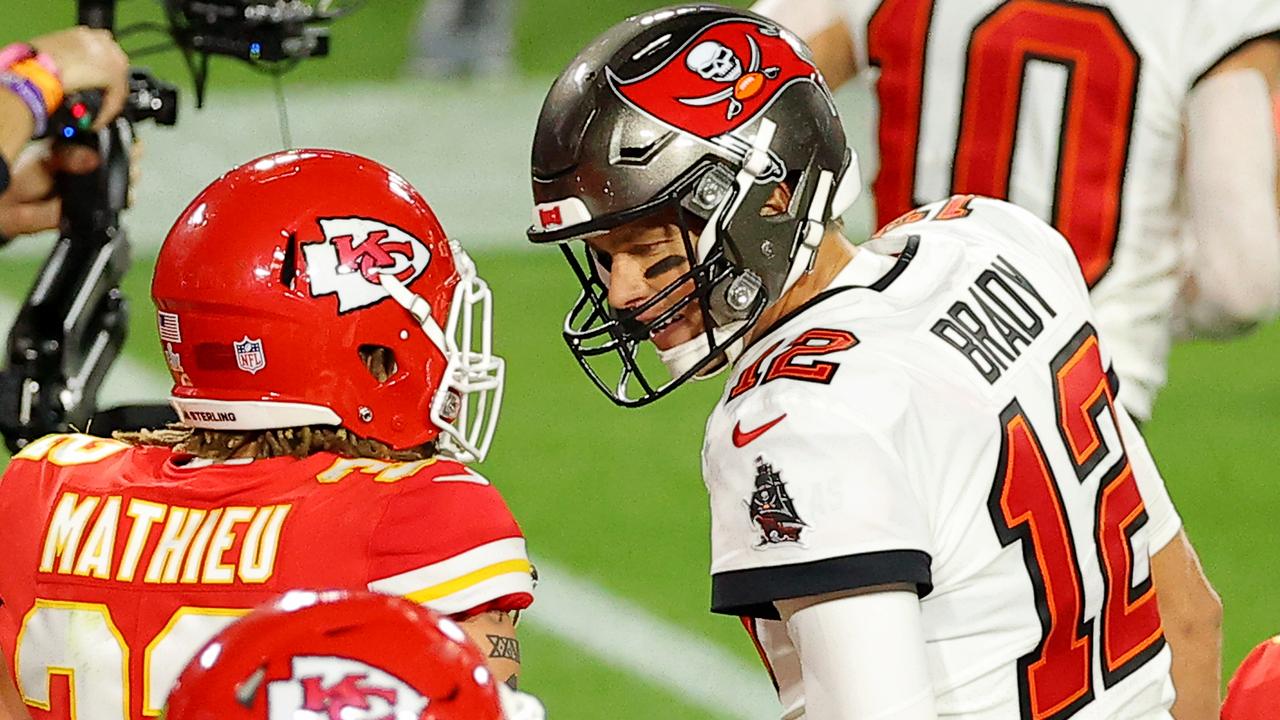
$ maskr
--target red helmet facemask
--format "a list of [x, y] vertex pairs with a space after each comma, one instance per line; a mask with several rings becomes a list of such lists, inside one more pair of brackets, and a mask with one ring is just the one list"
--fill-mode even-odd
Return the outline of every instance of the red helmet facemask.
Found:
[[[482, 459], [491, 441], [500, 404], [504, 366], [491, 350], [491, 293], [460, 246], [448, 240], [429, 205], [403, 178], [374, 161], [337, 151], [308, 149], [276, 153], [242, 165], [211, 184], [181, 214], [162, 245], [152, 286], [161, 342], [175, 383], [171, 400], [184, 425], [221, 430], [248, 430], [316, 425], [338, 425], [399, 450], [436, 440], [441, 453], [465, 461]], [[367, 369], [365, 357], [382, 347], [395, 359], [386, 378], [380, 381]]]
[[422, 720], [503, 720], [496, 680], [486, 668], [483, 657], [456, 623], [427, 609], [397, 597], [364, 592], [293, 592], [231, 624], [198, 652], [184, 670], [170, 694], [165, 713], [166, 720], [270, 720], [303, 717], [377, 717]]

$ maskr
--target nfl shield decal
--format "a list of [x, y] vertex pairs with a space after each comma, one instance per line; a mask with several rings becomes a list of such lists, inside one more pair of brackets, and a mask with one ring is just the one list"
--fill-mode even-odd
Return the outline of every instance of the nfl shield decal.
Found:
[[789, 544], [801, 544], [801, 532], [807, 525], [799, 516], [780, 473], [761, 457], [755, 459], [756, 473], [754, 490], [747, 503], [751, 521], [761, 534], [756, 549]]
[[323, 241], [303, 243], [301, 247], [305, 256], [312, 296], [337, 295], [339, 312], [343, 313], [369, 306], [389, 297], [389, 292], [382, 286], [381, 277], [389, 274], [408, 285], [426, 270], [432, 253], [421, 240], [400, 228], [376, 219], [357, 217], [317, 219], [325, 237]]
[[795, 82], [817, 83], [818, 71], [788, 34], [771, 25], [745, 19], [735, 19], [710, 24], [653, 70], [637, 78], [619, 78], [607, 67], [608, 78], [615, 91], [635, 107], [663, 122], [708, 140], [730, 132], [747, 123], [767, 108], [782, 89]]
[[266, 362], [262, 339], [251, 339], [246, 335], [242, 340], [232, 343], [237, 366], [241, 370], [251, 374], [255, 374], [265, 368]]

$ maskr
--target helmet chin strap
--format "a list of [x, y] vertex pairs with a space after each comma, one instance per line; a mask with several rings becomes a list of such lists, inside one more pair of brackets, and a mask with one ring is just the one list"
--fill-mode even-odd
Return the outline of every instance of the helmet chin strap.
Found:
[[[657, 354], [673, 379], [681, 377], [711, 353], [711, 347], [706, 332], [700, 332], [694, 338], [665, 350], [658, 349]], [[711, 378], [735, 362], [745, 345], [744, 339], [740, 338], [722, 350], [726, 361], [706, 368], [693, 377], [697, 380], [701, 380]], [[730, 337], [743, 326], [741, 321], [711, 330], [718, 344]]]
[[379, 278], [382, 285], [388, 292], [393, 299], [410, 313], [433, 344], [447, 357], [449, 351], [443, 330], [431, 315], [431, 307], [425, 299], [409, 290], [399, 279], [389, 274], [383, 274]]

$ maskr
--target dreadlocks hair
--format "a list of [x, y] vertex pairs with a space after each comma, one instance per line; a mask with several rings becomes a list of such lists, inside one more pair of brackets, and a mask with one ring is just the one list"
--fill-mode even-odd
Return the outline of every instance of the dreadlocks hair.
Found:
[[[276, 457], [291, 457], [302, 458], [321, 452], [330, 452], [347, 457], [358, 457], [400, 462], [429, 459], [438, 453], [435, 441], [398, 451], [375, 439], [361, 437], [347, 428], [321, 425], [241, 431], [215, 430], [172, 424], [165, 428], [113, 433], [116, 439], [138, 446], [162, 446], [200, 458], [221, 461], [236, 458], [266, 459]], [[358, 350], [370, 374], [380, 382], [384, 382], [396, 373], [398, 367], [392, 349], [381, 346], [363, 345]]]

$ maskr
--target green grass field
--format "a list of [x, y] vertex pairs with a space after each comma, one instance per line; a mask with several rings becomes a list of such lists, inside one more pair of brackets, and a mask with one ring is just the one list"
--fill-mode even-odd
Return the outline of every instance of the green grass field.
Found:
[[[477, 264], [496, 292], [499, 351], [509, 359], [507, 397], [495, 449], [482, 469], [503, 489], [530, 539], [531, 553], [595, 582], [687, 632], [725, 648], [749, 665], [755, 654], [737, 622], [708, 614], [707, 509], [697, 461], [703, 422], [719, 391], [715, 383], [691, 386], [655, 406], [637, 411], [618, 411], [589, 385], [559, 339], [560, 318], [577, 291], [558, 253], [510, 249], [476, 252]], [[1175, 350], [1169, 386], [1145, 431], [1194, 542], [1226, 605], [1226, 664], [1229, 672], [1253, 644], [1280, 630], [1271, 594], [1280, 584], [1280, 568], [1272, 558], [1280, 539], [1276, 469], [1280, 467], [1280, 379], [1275, 370], [1280, 351], [1280, 324], [1226, 346], [1198, 342]], [[584, 654], [582, 648], [532, 622], [526, 628], [524, 685], [544, 698], [554, 718], [588, 718], [709, 720], [715, 716], [667, 690]], [[420, 1], [371, 0], [369, 7], [334, 28], [334, 57], [303, 66], [289, 82], [305, 84], [383, 80], [397, 76]], [[558, 69], [582, 43], [618, 17], [654, 4], [637, 0], [582, 2], [575, 0], [527, 0], [520, 5], [516, 47], [524, 72], [541, 77]], [[135, 307], [127, 356], [157, 371], [163, 371], [148, 294], [150, 258], [140, 256], [125, 285]], [[52, 29], [71, 17], [71, 0], [47, 0], [5, 9], [7, 21], [18, 11], [26, 21], [5, 24], [0, 43]], [[0, 267], [4, 296], [17, 301], [33, 277], [39, 261], [7, 255]], [[226, 61], [215, 68], [213, 92], [252, 90], [266, 80]], [[124, 22], [157, 15], [152, 0], [122, 0]], [[154, 57], [154, 68], [171, 81], [185, 77], [173, 53]], [[494, 227], [494, 236], [517, 237], [522, 227]], [[158, 236], [164, 228], [134, 228], [142, 236]], [[476, 213], [484, 211], [478, 187]]]

